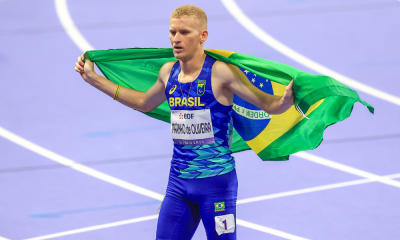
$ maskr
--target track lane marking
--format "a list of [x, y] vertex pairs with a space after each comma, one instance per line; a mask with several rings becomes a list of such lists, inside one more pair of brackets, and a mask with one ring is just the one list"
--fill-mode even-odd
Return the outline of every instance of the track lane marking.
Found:
[[95, 49], [85, 38], [80, 32], [74, 23], [71, 16], [69, 10], [68, 12], [67, 0], [55, 0], [55, 6], [57, 15], [64, 29], [70, 38], [78, 47], [82, 52]]
[[[314, 192], [326, 190], [351, 186], [367, 183], [377, 182], [376, 181], [369, 179], [359, 179], [361, 180], [356, 180], [338, 183], [320, 186], [308, 188], [301, 189], [290, 191], [272, 194], [265, 195], [254, 197], [242, 199], [237, 201], [237, 204], [243, 204], [261, 201], [277, 198], [285, 197], [290, 196]], [[399, 174], [395, 174], [383, 176], [383, 177], [388, 178], [400, 178], [400, 172]]]
[[329, 76], [343, 83], [350, 87], [378, 98], [397, 105], [400, 106], [400, 97], [395, 96], [374, 88], [350, 78], [332, 70], [314, 61], [295, 51], [277, 40], [267, 33], [249, 18], [239, 7], [234, 0], [220, 0], [224, 6], [228, 11], [240, 24], [257, 38], [277, 51], [297, 62], [305, 66], [310, 69], [323, 75]]
[[307, 160], [316, 163], [329, 167], [345, 172], [362, 177], [368, 179], [389, 185], [400, 188], [400, 182], [389, 178], [387, 178], [371, 173], [352, 167], [339, 163], [320, 157], [317, 156], [306, 152], [299, 152], [292, 155], [298, 157], [299, 157]]
[[88, 227], [76, 229], [74, 230], [66, 231], [58, 233], [46, 235], [38, 237], [30, 238], [24, 240], [41, 240], [55, 238], [74, 234], [86, 232], [96, 230], [113, 227], [129, 224], [141, 222], [156, 219], [158, 218], [158, 215], [151, 215], [149, 216], [148, 216], [137, 218], [126, 220], [110, 223], [104, 224]]
[[236, 219], [237, 226], [238, 225], [239, 225], [252, 229], [267, 233], [277, 236], [287, 239], [294, 240], [308, 240], [305, 238], [299, 237], [294, 235], [283, 232], [273, 229], [260, 225], [246, 221], [238, 219]]
[[[129, 224], [141, 222], [156, 219], [158, 218], [158, 214], [149, 216], [116, 222], [88, 227], [73, 230], [52, 234], [26, 239], [23, 240], [42, 240], [55, 238], [75, 234], [80, 233], [107, 228], [119, 226]], [[239, 219], [237, 219], [237, 224], [252, 229], [275, 235], [286, 239], [295, 240], [307, 240], [307, 239], [290, 234], [270, 228]], [[0, 239], [1, 240], [9, 240], [7, 239]]]
[[111, 176], [81, 164], [62, 156], [42, 147], [23, 138], [1, 127], [0, 128], [0, 135], [6, 139], [31, 151], [36, 153], [44, 157], [71, 168], [96, 178], [104, 181], [118, 186], [137, 193], [154, 199], [162, 201], [164, 195], [157, 193], [122, 180]]

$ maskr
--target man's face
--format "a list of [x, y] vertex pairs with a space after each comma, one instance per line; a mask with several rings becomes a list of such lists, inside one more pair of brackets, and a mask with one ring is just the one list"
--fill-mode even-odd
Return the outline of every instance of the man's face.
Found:
[[174, 56], [178, 59], [184, 60], [185, 59], [190, 59], [201, 46], [202, 35], [202, 31], [200, 31], [199, 23], [198, 19], [194, 16], [184, 16], [180, 18], [170, 18], [170, 32], [169, 37], [173, 48]]

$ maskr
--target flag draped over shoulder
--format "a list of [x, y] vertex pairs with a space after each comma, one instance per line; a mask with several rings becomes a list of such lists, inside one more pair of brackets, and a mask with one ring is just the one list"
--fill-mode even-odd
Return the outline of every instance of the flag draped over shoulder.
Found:
[[[231, 148], [233, 152], [237, 152], [252, 149], [263, 160], [287, 160], [290, 154], [305, 150], [315, 149], [322, 141], [325, 128], [350, 116], [354, 103], [358, 101], [364, 105], [373, 113], [375, 108], [361, 100], [357, 92], [332, 78], [325, 76], [307, 73], [290, 66], [280, 63], [244, 54], [221, 50], [208, 49], [204, 52], [215, 59], [229, 64], [237, 76], [253, 84], [259, 89], [270, 94], [282, 96], [286, 86], [294, 79], [294, 106], [284, 113], [279, 115], [271, 115], [251, 104], [234, 95], [232, 115], [234, 129], [233, 140]], [[172, 48], [132, 48], [130, 49], [120, 49], [87, 51], [84, 56], [85, 60], [89, 59], [96, 64], [103, 74], [111, 81], [125, 87], [145, 92], [156, 82], [159, 70], [166, 62], [178, 60], [174, 57]], [[170, 122], [170, 109], [166, 100], [165, 102], [152, 111], [144, 114], [166, 122]]]

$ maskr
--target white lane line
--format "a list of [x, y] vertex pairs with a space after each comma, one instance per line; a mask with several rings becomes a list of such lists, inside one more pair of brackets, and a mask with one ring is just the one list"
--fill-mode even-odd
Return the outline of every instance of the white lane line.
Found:
[[72, 19], [68, 10], [67, 1], [68, 0], [55, 0], [55, 6], [57, 14], [58, 17], [62, 25], [66, 32], [73, 42], [77, 45], [79, 49], [83, 52], [90, 50], [94, 50], [94, 49], [81, 33], [75, 25]]
[[263, 226], [249, 222], [242, 220], [237, 219], [236, 221], [237, 225], [239, 225], [244, 226], [249, 228], [267, 233], [273, 234], [273, 235], [281, 237], [286, 239], [295, 240], [306, 240], [308, 239], [304, 238], [289, 234]]
[[336, 162], [320, 157], [304, 152], [294, 153], [293, 155], [313, 162], [345, 172], [365, 178], [373, 181], [377, 181], [382, 183], [400, 188], [400, 182], [387, 178], [374, 174], [368, 172]]
[[[116, 222], [105, 224], [99, 225], [83, 228], [73, 230], [37, 237], [26, 239], [24, 240], [42, 240], [55, 238], [74, 234], [86, 232], [96, 230], [113, 227], [129, 224], [146, 221], [156, 219], [158, 218], [158, 215], [153, 215], [149, 216]], [[307, 239], [290, 234], [270, 228], [243, 220], [237, 219], [237, 224], [241, 226], [247, 227], [252, 229], [267, 233], [287, 239], [294, 240], [307, 240]], [[8, 240], [6, 239], [2, 239], [0, 236], [0, 240]]]
[[1, 136], [16, 144], [21, 146], [49, 159], [61, 164], [72, 168], [76, 170], [91, 176], [107, 182], [129, 190], [148, 197], [162, 201], [164, 196], [160, 194], [119, 179], [93, 169], [64, 157], [44, 148], [25, 139], [1, 127], [0, 128], [0, 136]]
[[113, 227], [129, 224], [141, 222], [156, 219], [158, 218], [158, 215], [152, 215], [150, 216], [136, 218], [128, 220], [121, 221], [105, 224], [88, 227], [73, 230], [61, 232], [59, 233], [51, 234], [43, 236], [26, 239], [24, 240], [41, 240], [55, 238], [63, 236], [75, 234], [85, 232], [96, 230]]
[[[254, 197], [242, 199], [237, 201], [237, 204], [242, 204], [249, 203], [266, 200], [283, 197], [291, 196], [301, 194], [314, 192], [344, 187], [374, 182], [376, 182], [370, 179], [359, 179], [361, 180], [356, 180], [339, 183], [320, 186], [302, 189], [284, 192]], [[400, 174], [395, 174], [391, 175], [383, 176], [386, 178], [391, 178], [391, 179], [400, 177]]]
[[285, 45], [277, 40], [267, 33], [261, 28], [256, 24], [246, 15], [243, 12], [234, 0], [221, 0], [221, 1], [225, 7], [236, 20], [245, 28], [256, 37], [263, 42], [276, 50], [297, 62], [323, 75], [329, 76], [345, 84], [350, 87], [386, 101], [387, 101], [400, 106], [400, 97], [395, 96], [374, 88], [343, 75], [328, 68], [304, 56]]
[[[78, 163], [71, 160], [46, 149], [27, 140], [23, 138], [0, 127], [0, 136], [1, 136], [10, 141], [42, 156], [66, 166], [70, 167], [76, 170], [89, 175], [96, 178], [107, 182], [126, 189], [148, 197], [162, 201], [164, 195], [146, 189], [124, 181], [103, 173]], [[259, 227], [261, 225], [254, 224], [251, 228], [259, 231], [266, 232], [269, 228], [263, 226]], [[267, 233], [269, 233], [276, 236], [276, 233], [281, 233], [281, 231], [275, 230]], [[53, 236], [54, 234], [46, 235], [47, 238], [36, 238], [39, 239], [43, 239], [52, 238], [47, 236]], [[89, 229], [93, 228], [94, 231], [98, 228], [94, 227], [90, 227]], [[82, 230], [72, 230], [75, 231], [79, 231], [75, 233], [77, 233]], [[236, 224], [241, 225], [240, 223]]]
[[[6, 238], [5, 238], [0, 236], [0, 240], [10, 240]], [[0, 1], [1, 1], [2, 0], [0, 0]]]

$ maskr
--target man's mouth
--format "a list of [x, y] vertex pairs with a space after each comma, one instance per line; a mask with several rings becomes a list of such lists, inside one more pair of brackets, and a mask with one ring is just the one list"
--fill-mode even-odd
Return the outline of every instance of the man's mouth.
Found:
[[174, 46], [173, 48], [177, 50], [183, 49], [183, 47], [179, 46]]

